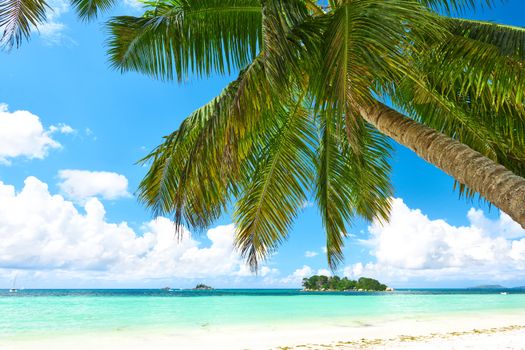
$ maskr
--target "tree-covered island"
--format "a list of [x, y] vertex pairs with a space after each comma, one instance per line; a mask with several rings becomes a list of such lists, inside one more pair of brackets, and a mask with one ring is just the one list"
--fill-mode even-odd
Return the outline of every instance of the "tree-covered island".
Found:
[[213, 290], [214, 288], [210, 286], [200, 283], [199, 285], [198, 283], [194, 289], [195, 290]]
[[308, 278], [303, 278], [302, 284], [305, 291], [392, 291], [394, 290], [376, 280], [371, 278], [362, 277], [357, 280], [351, 280], [345, 277], [341, 278], [337, 276], [314, 275]]

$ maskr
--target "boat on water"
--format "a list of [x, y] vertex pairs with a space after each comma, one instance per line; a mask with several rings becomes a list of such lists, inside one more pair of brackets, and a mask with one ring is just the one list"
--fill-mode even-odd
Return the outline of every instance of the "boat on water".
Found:
[[500, 292], [501, 295], [506, 295], [509, 293], [505, 292]]
[[12, 293], [17, 293], [18, 291], [18, 289], [16, 287], [16, 278], [17, 278], [15, 275], [15, 279], [14, 277], [12, 288], [9, 289], [9, 292]]

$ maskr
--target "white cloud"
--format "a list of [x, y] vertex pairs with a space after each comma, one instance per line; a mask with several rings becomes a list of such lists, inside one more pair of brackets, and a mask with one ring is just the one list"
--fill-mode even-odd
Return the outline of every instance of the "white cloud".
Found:
[[56, 126], [51, 126], [46, 130], [42, 124], [39, 117], [28, 111], [21, 110], [10, 112], [6, 103], [0, 105], [0, 163], [6, 164], [10, 164], [12, 158], [21, 157], [42, 159], [46, 157], [50, 149], [56, 149], [61, 147], [60, 143], [52, 138], [52, 134], [56, 132], [65, 133], [69, 133], [73, 130], [70, 126], [63, 124]]
[[[227, 276], [236, 278], [246, 276], [246, 265], [233, 247], [234, 225], [219, 226], [208, 231], [206, 235], [210, 242], [205, 248], [202, 243], [192, 238], [187, 230], [182, 229], [181, 240], [176, 239], [174, 223], [168, 219], [160, 217], [143, 224], [140, 232], [136, 232], [125, 222], [111, 223], [106, 220], [104, 206], [96, 197], [87, 201], [83, 208], [85, 212], [80, 212], [72, 202], [65, 200], [62, 196], [50, 194], [47, 185], [34, 177], [27, 177], [23, 189], [17, 193], [14, 187], [0, 182], [0, 272], [7, 276], [13, 269], [32, 272], [34, 278], [49, 276], [67, 276], [82, 279], [116, 281], [173, 278], [201, 278]], [[265, 276], [279, 274], [276, 269], [263, 266], [260, 273]]]
[[131, 8], [131, 9], [138, 10], [142, 9], [144, 6], [144, 5], [141, 1], [135, 0], [124, 0], [124, 4]]
[[489, 220], [484, 214], [482, 210], [478, 210], [471, 208], [468, 213], [467, 216], [472, 226], [477, 228], [483, 234], [488, 236], [510, 238], [508, 239], [519, 238], [525, 236], [525, 231], [517, 222], [513, 221], [511, 217], [504, 213], [501, 214], [498, 220]]
[[303, 200], [302, 207], [303, 209], [310, 208], [314, 206], [315, 204], [316, 203], [306, 200], [304, 202]]
[[48, 4], [50, 8], [46, 12], [47, 21], [38, 26], [38, 31], [40, 36], [47, 45], [57, 45], [61, 44], [65, 41], [69, 41], [72, 42], [72, 39], [66, 36], [64, 32], [66, 28], [65, 24], [61, 22], [61, 17], [70, 10], [70, 1], [62, 0], [49, 0]]
[[360, 262], [353, 265], [345, 267], [343, 271], [344, 276], [350, 277], [351, 278], [355, 278], [362, 277], [364, 268], [362, 263]]
[[310, 276], [313, 272], [311, 268], [307, 265], [303, 265], [303, 267], [295, 270], [292, 276], [301, 278]]
[[64, 134], [72, 134], [76, 132], [77, 131], [70, 126], [66, 124], [60, 123], [57, 125], [53, 125], [49, 127], [49, 132], [52, 133], [58, 132]]
[[303, 278], [312, 276], [313, 275], [313, 271], [311, 267], [307, 265], [303, 265], [303, 267], [301, 268], [296, 269], [293, 273], [283, 278], [281, 278], [279, 282], [286, 285], [299, 285], [301, 282]]
[[332, 276], [332, 274], [330, 270], [326, 269], [318, 269], [316, 275], [327, 276]]
[[318, 253], [314, 251], [306, 251], [304, 255], [306, 256], [304, 257], [310, 258], [314, 257], [318, 255]]
[[131, 196], [128, 191], [128, 181], [125, 176], [113, 172], [77, 170], [66, 169], [66, 170], [59, 170], [58, 177], [62, 180], [58, 185], [60, 189], [67, 197], [78, 201], [82, 201], [92, 197], [98, 197], [110, 200]]
[[409, 209], [401, 199], [394, 199], [389, 223], [382, 224], [375, 222], [368, 228], [372, 238], [361, 242], [370, 248], [370, 254], [376, 257], [376, 262], [366, 264], [358, 263], [345, 268], [344, 274], [350, 277], [367, 276], [377, 277], [387, 282], [412, 279], [435, 280], [505, 280], [525, 277], [525, 238], [517, 239], [525, 236], [525, 232], [503, 212], [496, 220], [489, 219], [479, 210], [471, 209], [466, 216], [470, 222], [470, 226], [453, 226], [441, 219], [431, 220], [418, 209]]

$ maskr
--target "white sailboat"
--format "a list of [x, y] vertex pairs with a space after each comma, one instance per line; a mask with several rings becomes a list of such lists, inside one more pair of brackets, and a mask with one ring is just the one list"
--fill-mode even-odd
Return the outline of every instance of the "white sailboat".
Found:
[[16, 275], [13, 281], [13, 285], [12, 288], [9, 289], [9, 292], [12, 293], [17, 293], [18, 291], [18, 289], [16, 287], [16, 281], [17, 277]]

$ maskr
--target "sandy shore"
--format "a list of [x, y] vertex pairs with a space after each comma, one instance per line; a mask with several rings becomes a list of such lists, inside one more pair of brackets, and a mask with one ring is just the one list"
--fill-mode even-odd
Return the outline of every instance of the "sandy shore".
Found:
[[447, 318], [397, 320], [391, 319], [372, 324], [311, 324], [300, 326], [279, 326], [263, 328], [248, 327], [232, 327], [192, 330], [169, 329], [139, 332], [123, 331], [39, 338], [0, 340], [0, 349], [5, 350], [51, 349], [56, 350], [74, 349], [83, 350], [93, 349], [100, 350], [124, 349], [129, 350], [170, 348], [181, 349], [254, 349], [401, 349], [525, 349], [525, 312], [508, 314], [484, 314]]

